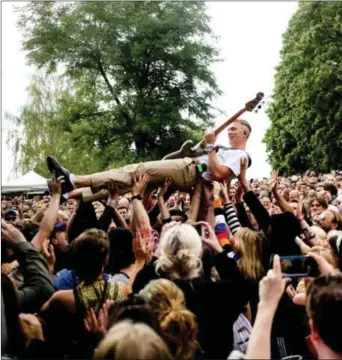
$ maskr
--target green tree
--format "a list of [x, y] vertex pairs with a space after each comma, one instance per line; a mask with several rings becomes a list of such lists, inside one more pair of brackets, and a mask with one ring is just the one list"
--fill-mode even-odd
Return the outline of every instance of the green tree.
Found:
[[46, 155], [53, 155], [59, 158], [77, 172], [92, 172], [100, 169], [102, 165], [101, 149], [98, 145], [98, 138], [96, 134], [96, 127], [89, 128], [89, 123], [79, 121], [78, 111], [91, 113], [95, 111], [91, 106], [91, 99], [88, 92], [88, 97], [84, 103], [78, 101], [75, 105], [75, 98], [86, 98], [77, 96], [83, 89], [75, 90], [70, 82], [61, 76], [53, 76], [35, 75], [27, 89], [28, 101], [19, 111], [19, 117], [11, 114], [6, 114], [7, 119], [11, 119], [16, 128], [9, 131], [8, 142], [13, 149], [14, 157], [14, 172], [26, 172], [32, 169], [45, 176], [49, 176], [46, 164]]
[[342, 38], [342, 7], [340, 2], [300, 2], [298, 10], [291, 19], [287, 30], [283, 36], [283, 46], [281, 52], [281, 60], [275, 76], [275, 86], [272, 103], [267, 111], [272, 124], [267, 131], [264, 139], [272, 167], [278, 169], [285, 174], [297, 172], [303, 172], [308, 169], [327, 171], [333, 169], [342, 168]]
[[[29, 63], [49, 72], [61, 70], [70, 78], [77, 91], [77, 97], [69, 103], [63, 114], [64, 130], [71, 133], [65, 138], [69, 141], [83, 137], [101, 151], [99, 163], [102, 168], [121, 163], [159, 158], [179, 148], [183, 141], [189, 138], [196, 140], [202, 135], [202, 130], [211, 125], [215, 110], [210, 105], [212, 98], [220, 93], [209, 65], [217, 60], [218, 52], [214, 45], [210, 45], [208, 40], [213, 39], [204, 2], [161, 2], [147, 1], [143, 2], [77, 2], [73, 3], [41, 2], [32, 2], [20, 9], [20, 18], [18, 24], [24, 36], [23, 44]], [[69, 148], [73, 148], [75, 143], [70, 143]]]

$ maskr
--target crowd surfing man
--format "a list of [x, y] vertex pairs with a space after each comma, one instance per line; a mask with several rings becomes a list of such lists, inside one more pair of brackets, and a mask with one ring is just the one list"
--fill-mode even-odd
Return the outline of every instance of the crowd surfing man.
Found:
[[237, 119], [228, 126], [228, 138], [231, 148], [221, 149], [215, 148], [216, 138], [214, 132], [207, 132], [205, 136], [207, 154], [195, 159], [188, 158], [169, 160], [153, 161], [137, 164], [128, 165], [120, 168], [83, 176], [73, 174], [61, 166], [56, 159], [50, 156], [47, 159], [47, 164], [50, 172], [55, 174], [57, 177], [64, 176], [65, 183], [61, 186], [63, 194], [69, 193], [74, 189], [82, 189], [82, 196], [85, 201], [100, 189], [105, 187], [110, 183], [116, 183], [118, 187], [119, 192], [123, 194], [129, 192], [132, 186], [134, 177], [138, 176], [144, 173], [150, 176], [150, 182], [153, 186], [160, 185], [164, 182], [165, 178], [171, 178], [175, 186], [181, 189], [186, 189], [194, 185], [199, 177], [209, 181], [217, 181], [230, 180], [240, 174], [241, 159], [247, 161], [249, 157], [246, 151], [246, 144], [251, 132], [251, 127], [247, 121], [241, 119]]

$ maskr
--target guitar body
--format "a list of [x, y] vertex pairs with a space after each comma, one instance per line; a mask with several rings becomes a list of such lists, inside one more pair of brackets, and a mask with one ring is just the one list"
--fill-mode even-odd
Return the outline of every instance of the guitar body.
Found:
[[[195, 146], [192, 140], [185, 141], [179, 150], [170, 154], [166, 155], [163, 159], [164, 160], [176, 159], [188, 157], [193, 158], [198, 157], [207, 153], [205, 147], [204, 149], [205, 144], [205, 140], [203, 139], [197, 144]], [[257, 93], [256, 97], [252, 100], [245, 104], [245, 107], [239, 111], [214, 131], [216, 136], [221, 132], [231, 123], [237, 119], [242, 114], [246, 111], [251, 111], [257, 107], [260, 109], [261, 105], [258, 105], [263, 98], [265, 94], [261, 93]]]
[[177, 151], [169, 154], [164, 157], [163, 160], [177, 159], [181, 158], [190, 157], [196, 157], [194, 156], [194, 152], [192, 149], [194, 146], [194, 144], [192, 140], [186, 140], [188, 141], [184, 142], [180, 149]]

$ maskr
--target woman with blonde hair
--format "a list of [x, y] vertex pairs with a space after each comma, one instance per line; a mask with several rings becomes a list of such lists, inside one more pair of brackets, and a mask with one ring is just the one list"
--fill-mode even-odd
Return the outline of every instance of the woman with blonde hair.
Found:
[[197, 336], [198, 330], [196, 318], [193, 313], [186, 309], [185, 304], [185, 300], [183, 292], [171, 281], [164, 279], [158, 279], [150, 282], [139, 294], [146, 299], [158, 321], [162, 332], [161, 335], [175, 358], [188, 360], [193, 358], [197, 347]]
[[[133, 285], [134, 292], [139, 292], [152, 280], [162, 277], [173, 281], [183, 292], [187, 308], [196, 316], [198, 324], [198, 340], [202, 353], [202, 357], [209, 358], [227, 358], [233, 347], [233, 325], [247, 303], [247, 297], [244, 278], [235, 261], [227, 256], [226, 252], [222, 248], [213, 230], [207, 223], [201, 222], [202, 233], [207, 235], [201, 237], [192, 225], [186, 224], [167, 224], [162, 231], [159, 247], [157, 253], [159, 257], [154, 263], [145, 266], [137, 276]], [[219, 275], [219, 280], [215, 281], [208, 277], [203, 276], [202, 258], [203, 242], [210, 248], [214, 255], [214, 264]], [[168, 320], [165, 316], [166, 323], [162, 324], [166, 327]], [[181, 324], [180, 317], [178, 320]]]
[[234, 237], [234, 244], [233, 249], [237, 256], [237, 260], [238, 266], [246, 278], [248, 284], [249, 302], [251, 314], [247, 316], [253, 325], [253, 323], [256, 315], [258, 302], [259, 302], [259, 282], [265, 274], [263, 263], [263, 251], [264, 241], [260, 233], [252, 230], [248, 228], [240, 227]]
[[114, 325], [109, 331], [105, 337], [94, 351], [94, 359], [97, 360], [104, 359], [127, 360], [135, 359], [162, 360], [171, 360], [172, 357], [165, 343], [155, 331], [145, 324], [139, 323], [134, 324], [129, 321], [123, 321]]

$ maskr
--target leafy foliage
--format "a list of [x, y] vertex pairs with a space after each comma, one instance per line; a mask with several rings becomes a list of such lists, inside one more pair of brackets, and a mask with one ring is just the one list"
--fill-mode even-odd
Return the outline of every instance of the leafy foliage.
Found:
[[[72, 86], [68, 98], [59, 103], [57, 116], [61, 125], [59, 140], [49, 144], [49, 149], [55, 147], [53, 152], [71, 163], [68, 152], [72, 151], [77, 157], [83, 170], [88, 167], [80, 155], [84, 153], [93, 160], [90, 168], [98, 170], [121, 163], [157, 159], [179, 148], [183, 141], [191, 137], [197, 141], [202, 134], [202, 129], [212, 124], [215, 109], [209, 105], [213, 97], [220, 93], [213, 75], [209, 68], [212, 62], [217, 61], [218, 52], [214, 46], [209, 44], [208, 39], [213, 39], [204, 3], [190, 2], [78, 2], [72, 3], [42, 2], [32, 2], [20, 9], [20, 19], [18, 24], [24, 35], [23, 47], [26, 51], [28, 62], [50, 73], [62, 70]], [[31, 153], [41, 152], [40, 143], [33, 142]], [[19, 165], [28, 164], [26, 153]], [[43, 116], [40, 121], [49, 120]], [[28, 151], [26, 146], [22, 151]], [[33, 112], [39, 111], [34, 107]]]
[[342, 7], [340, 2], [300, 2], [298, 10], [290, 21], [289, 26], [283, 37], [283, 47], [281, 53], [281, 62], [277, 69], [273, 101], [268, 110], [271, 123], [264, 140], [269, 154], [269, 159], [273, 167], [286, 174], [297, 172], [302, 172], [310, 168], [323, 171], [342, 168], [342, 53], [341, 49], [342, 31]]

